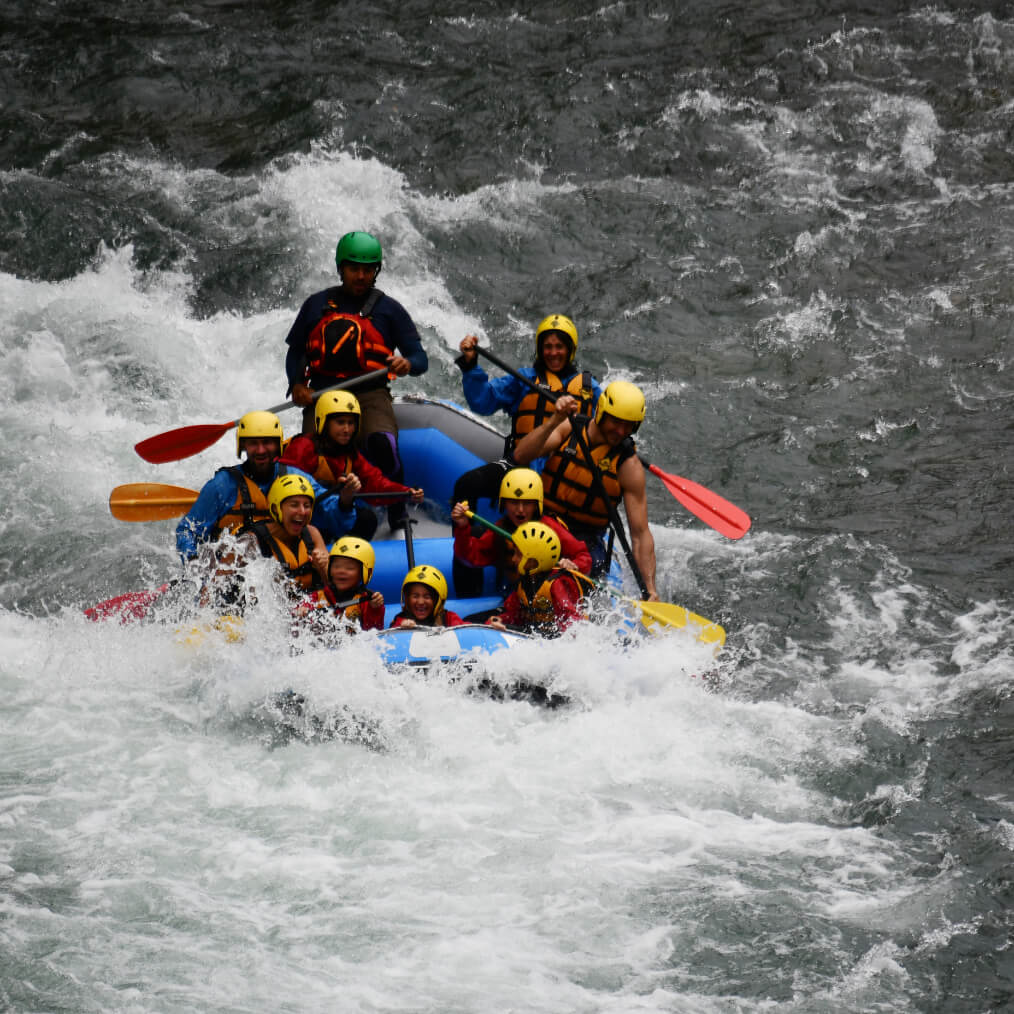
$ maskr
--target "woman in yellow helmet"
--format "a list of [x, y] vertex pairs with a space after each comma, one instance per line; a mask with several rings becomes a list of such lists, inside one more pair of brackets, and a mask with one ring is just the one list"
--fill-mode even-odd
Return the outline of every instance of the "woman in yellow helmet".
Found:
[[253, 523], [249, 531], [237, 537], [234, 549], [223, 548], [214, 554], [216, 566], [209, 593], [219, 604], [232, 606], [241, 605], [247, 592], [242, 570], [250, 560], [259, 556], [276, 559], [281, 567], [281, 574], [293, 595], [323, 588], [327, 573], [327, 549], [319, 530], [310, 523], [316, 496], [308, 478], [302, 475], [289, 474], [277, 477], [268, 489], [267, 500], [271, 521], [260, 520]]

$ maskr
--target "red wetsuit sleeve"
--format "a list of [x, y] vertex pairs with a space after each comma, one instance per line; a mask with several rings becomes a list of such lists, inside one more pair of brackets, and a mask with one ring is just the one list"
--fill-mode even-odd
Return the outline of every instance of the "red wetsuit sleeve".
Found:
[[[351, 460], [351, 471], [360, 479], [363, 489], [375, 492], [407, 492], [409, 488], [391, 480], [384, 475], [379, 468], [369, 461], [361, 453], [357, 452]], [[367, 500], [378, 505], [388, 502], [381, 500], [373, 501]]]
[[504, 602], [499, 616], [506, 626], [517, 626], [519, 622], [521, 613], [520, 601], [516, 591], [512, 591]]
[[454, 555], [463, 561], [475, 567], [482, 567], [496, 564], [498, 558], [497, 545], [496, 541], [499, 537], [494, 532], [487, 530], [477, 537], [472, 535], [470, 526], [456, 527], [454, 529]]
[[290, 441], [279, 461], [283, 464], [298, 468], [310, 475], [314, 475], [318, 467], [318, 455], [312, 438], [306, 435], [299, 435]]
[[392, 622], [392, 628], [397, 628], [403, 625], [407, 618], [403, 614], [399, 613]]
[[591, 555], [586, 544], [577, 538], [560, 522], [555, 517], [545, 516], [541, 520], [556, 532], [560, 539], [561, 545], [561, 559], [571, 559], [582, 573], [590, 574], [592, 563]]
[[561, 631], [565, 630], [574, 622], [585, 618], [578, 605], [579, 601], [582, 596], [578, 581], [563, 572], [551, 585], [551, 593], [555, 618], [558, 627]]
[[444, 610], [444, 616], [445, 626], [452, 627], [463, 625], [467, 622], [460, 617], [460, 616], [452, 611]]
[[385, 608], [382, 606], [378, 608], [373, 607], [371, 603], [368, 601], [362, 604], [361, 621], [361, 626], [363, 630], [382, 630], [385, 626]]

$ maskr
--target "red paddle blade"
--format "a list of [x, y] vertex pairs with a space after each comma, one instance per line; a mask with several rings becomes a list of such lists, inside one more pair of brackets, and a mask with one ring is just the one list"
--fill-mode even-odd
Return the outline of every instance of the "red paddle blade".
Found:
[[197, 454], [216, 443], [226, 432], [237, 425], [238, 420], [223, 424], [202, 424], [186, 426], [150, 437], [136, 444], [134, 449], [143, 459], [151, 463], [159, 464], [177, 461]]
[[128, 623], [144, 618], [150, 606], [170, 587], [167, 582], [155, 590], [125, 593], [84, 610], [85, 615], [90, 619], [97, 622], [119, 618], [120, 623]]
[[649, 464], [648, 469], [661, 480], [669, 491], [683, 506], [721, 534], [733, 540], [741, 538], [750, 528], [751, 520], [745, 512], [707, 488], [682, 477], [666, 473], [653, 464]]

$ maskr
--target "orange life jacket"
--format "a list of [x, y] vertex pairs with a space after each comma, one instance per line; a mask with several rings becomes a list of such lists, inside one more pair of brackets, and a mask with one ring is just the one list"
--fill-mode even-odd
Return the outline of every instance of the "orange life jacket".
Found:
[[252, 527], [263, 557], [274, 557], [285, 568], [286, 576], [294, 581], [301, 588], [307, 591], [312, 591], [321, 587], [323, 583], [319, 573], [312, 563], [310, 555], [313, 549], [313, 540], [305, 529], [301, 531], [298, 549], [295, 553], [284, 543], [274, 538], [270, 533], [265, 523], [257, 523]]
[[[217, 520], [214, 538], [218, 537], [224, 529], [234, 534], [240, 534], [251, 530], [255, 523], [272, 520], [266, 496], [259, 487], [243, 470], [240, 466], [227, 466], [218, 470], [230, 472], [237, 484], [237, 496], [232, 506]], [[278, 474], [284, 474], [285, 469], [281, 468]]]
[[[598, 471], [607, 494], [615, 507], [620, 501], [622, 490], [618, 477], [618, 471], [623, 462], [636, 453], [633, 441], [628, 439], [615, 449], [604, 442], [591, 450], [592, 465], [588, 463], [586, 455], [577, 442], [581, 424], [572, 420], [572, 432], [557, 451], [548, 458], [542, 473], [544, 488], [544, 511], [561, 517], [571, 526], [606, 529], [609, 524], [609, 509], [593, 479], [592, 466]], [[582, 428], [587, 442], [587, 425]]]
[[[594, 391], [592, 385], [592, 378], [590, 372], [575, 373], [564, 382], [559, 375], [550, 371], [537, 371], [536, 382], [556, 393], [569, 394], [581, 401], [580, 413], [589, 415], [593, 407]], [[515, 444], [528, 433], [542, 424], [553, 411], [551, 402], [543, 395], [530, 390], [519, 403], [512, 422], [511, 441]]]

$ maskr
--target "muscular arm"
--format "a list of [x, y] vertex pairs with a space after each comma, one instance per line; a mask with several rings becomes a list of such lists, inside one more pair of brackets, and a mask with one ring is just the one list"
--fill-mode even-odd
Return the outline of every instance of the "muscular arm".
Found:
[[549, 455], [559, 448], [572, 430], [568, 412], [559, 410], [561, 405], [573, 404], [575, 412], [580, 407], [576, 399], [565, 397], [557, 401], [557, 410], [540, 425], [523, 437], [514, 448], [513, 457], [517, 464], [524, 466], [541, 457]]
[[631, 537], [631, 548], [647, 588], [649, 600], [657, 601], [658, 597], [655, 585], [656, 562], [654, 540], [649, 527], [646, 496], [646, 482], [644, 469], [637, 457], [633, 455], [620, 466], [618, 476], [623, 492], [623, 500]]

